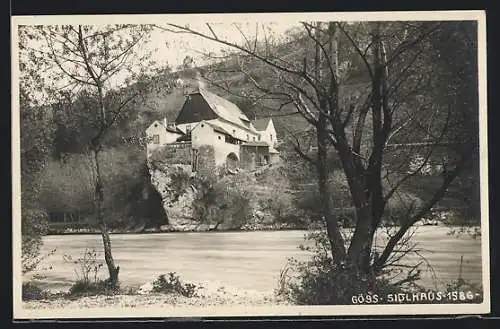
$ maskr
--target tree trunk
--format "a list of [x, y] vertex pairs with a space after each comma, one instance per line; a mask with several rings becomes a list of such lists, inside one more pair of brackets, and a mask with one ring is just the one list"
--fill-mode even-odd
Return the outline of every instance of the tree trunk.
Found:
[[384, 206], [381, 177], [382, 159], [384, 146], [391, 123], [390, 116], [387, 111], [386, 97], [384, 88], [386, 80], [381, 55], [383, 46], [380, 37], [380, 25], [378, 22], [373, 24], [372, 37], [374, 48], [375, 71], [372, 81], [372, 97], [371, 101], [372, 121], [372, 134], [373, 148], [369, 158], [367, 167], [364, 171], [361, 167], [355, 168], [356, 177], [362, 177], [362, 180], [355, 180], [355, 184], [350, 185], [351, 192], [356, 209], [357, 225], [348, 252], [347, 258], [349, 262], [359, 274], [366, 275], [371, 274], [371, 264], [372, 248], [375, 232], [383, 214]]
[[372, 227], [373, 219], [372, 207], [370, 193], [366, 185], [366, 173], [364, 167], [352, 152], [344, 138], [338, 142], [336, 147], [347, 179], [352, 201], [356, 210], [356, 221], [355, 230], [350, 242], [346, 257], [346, 266], [350, 267], [354, 272], [361, 274], [368, 274], [370, 271], [370, 258], [374, 232]]
[[328, 175], [327, 142], [326, 117], [320, 115], [318, 122], [317, 132], [318, 150], [317, 166], [318, 184], [322, 213], [326, 222], [327, 230], [331, 248], [333, 260], [335, 264], [341, 264], [345, 259], [345, 249], [344, 240], [340, 232], [336, 219], [333, 215], [332, 210], [332, 200], [328, 185]]
[[92, 150], [93, 155], [93, 159], [95, 171], [95, 183], [94, 198], [97, 214], [97, 218], [103, 242], [105, 260], [108, 270], [109, 274], [108, 283], [109, 287], [113, 288], [117, 286], [118, 281], [119, 267], [115, 266], [114, 260], [112, 254], [111, 242], [103, 212], [103, 207], [104, 195], [101, 175], [100, 170], [99, 158], [98, 157], [99, 153], [98, 149], [94, 148]]
[[372, 244], [373, 244], [374, 231], [372, 227], [372, 220], [371, 207], [366, 204], [356, 208], [356, 213], [357, 223], [355, 231], [352, 237], [347, 256], [347, 263], [357, 273], [365, 275], [370, 273], [370, 264]]

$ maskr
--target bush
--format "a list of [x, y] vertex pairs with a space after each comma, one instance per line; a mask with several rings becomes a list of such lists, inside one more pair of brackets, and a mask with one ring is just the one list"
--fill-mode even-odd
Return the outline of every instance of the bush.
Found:
[[[481, 286], [473, 284], [470, 282], [459, 277], [457, 280], [451, 283], [447, 284], [445, 292], [452, 294], [461, 292], [466, 294], [465, 297], [469, 303], [482, 303], [483, 299], [482, 294], [483, 292]], [[464, 296], [458, 296], [456, 302], [463, 302], [463, 300], [459, 300]]]
[[182, 170], [176, 170], [178, 171], [171, 172], [169, 176], [170, 176], [171, 183], [169, 185], [173, 192], [173, 201], [177, 200], [177, 198], [183, 194], [184, 194], [185, 190], [191, 185], [192, 181], [191, 176], [186, 172]]
[[[306, 241], [313, 241], [313, 245], [299, 247], [303, 250], [312, 252], [312, 259], [305, 262], [300, 262], [292, 258], [288, 262], [285, 268], [281, 271], [279, 286], [275, 294], [284, 297], [292, 303], [306, 305], [346, 305], [356, 303], [356, 296], [363, 296], [364, 300], [369, 302], [366, 296], [386, 296], [390, 294], [411, 294], [442, 295], [442, 299], [426, 300], [425, 303], [482, 303], [482, 288], [462, 279], [460, 274], [458, 280], [449, 283], [444, 291], [437, 291], [420, 287], [416, 283], [420, 278], [420, 271], [417, 265], [409, 272], [405, 278], [395, 282], [387, 279], [394, 276], [394, 270], [387, 269], [379, 278], [373, 275], [359, 276], [348, 268], [334, 265], [331, 255], [328, 238], [325, 231], [311, 233], [306, 237]], [[417, 303], [420, 301], [416, 300], [411, 303]], [[388, 303], [387, 299], [382, 301]]]
[[408, 218], [421, 206], [422, 202], [420, 198], [413, 194], [409, 192], [402, 191], [394, 193], [392, 197], [387, 202], [383, 217], [382, 219], [384, 223], [389, 224], [394, 224], [399, 225], [400, 223]]
[[164, 274], [160, 275], [153, 283], [153, 292], [171, 294], [179, 294], [185, 297], [190, 298], [196, 296], [196, 292], [200, 287], [194, 284], [190, 283], [183, 283], [178, 275], [174, 272], [168, 273], [168, 277]]
[[22, 299], [23, 301], [34, 300], [42, 300], [47, 298], [48, 297], [48, 293], [33, 283], [31, 282], [26, 282], [22, 284]]
[[273, 197], [260, 201], [262, 210], [270, 213], [274, 218], [277, 222], [299, 224], [305, 224], [304, 216], [303, 215], [294, 202], [293, 196], [282, 191], [276, 191]]
[[23, 209], [21, 214], [22, 226], [22, 272], [25, 273], [32, 271], [36, 268], [45, 257], [40, 257], [40, 250], [43, 243], [42, 236], [46, 234], [48, 230], [48, 217], [46, 212], [39, 210], [27, 209]]
[[119, 289], [119, 285], [109, 286], [107, 280], [102, 280], [99, 275], [103, 265], [101, 262], [97, 261], [98, 255], [94, 249], [85, 249], [82, 256], [75, 260], [69, 255], [64, 255], [64, 260], [77, 265], [75, 272], [77, 279], [71, 287], [69, 291], [69, 295], [85, 295], [108, 294], [117, 292]]
[[[338, 222], [343, 223], [348, 226], [355, 221], [351, 209], [353, 206], [350, 194], [344, 173], [339, 170], [336, 170], [330, 174], [329, 181], [329, 189], [332, 197], [331, 206], [334, 211], [334, 215], [339, 217]], [[322, 218], [322, 211], [321, 207], [318, 207], [318, 201], [320, 198], [316, 178], [313, 180], [309, 180], [310, 183], [306, 184], [302, 192], [302, 193], [295, 195], [294, 202], [297, 208], [301, 210], [303, 214], [311, 219], [318, 219]]]
[[319, 193], [316, 189], [307, 190], [300, 193], [294, 196], [293, 201], [296, 207], [300, 212], [302, 214], [310, 219], [314, 219], [321, 218], [322, 214], [321, 208], [319, 206], [318, 208]]
[[216, 224], [216, 225], [224, 223], [227, 228], [239, 228], [251, 218], [252, 210], [249, 192], [243, 189], [237, 184], [228, 180], [218, 181], [216, 176], [212, 174], [199, 174], [196, 179], [197, 194], [193, 202], [193, 210], [194, 216], [203, 222]]
[[107, 284], [105, 280], [100, 280], [93, 282], [83, 280], [79, 279], [70, 287], [69, 294], [71, 296], [75, 296], [75, 295], [79, 296], [100, 295], [108, 295], [117, 291], [117, 288], [110, 288]]
[[[300, 262], [292, 258], [289, 260], [287, 265], [281, 274], [280, 286], [276, 292], [279, 295], [284, 297], [294, 304], [305, 305], [341, 305], [352, 304], [352, 296], [361, 294], [382, 295], [401, 292], [400, 288], [393, 285], [385, 279], [372, 277], [359, 277], [347, 268], [342, 268], [334, 265], [331, 255], [327, 235], [323, 232], [311, 233], [306, 237], [306, 241], [314, 241], [313, 246], [307, 246], [301, 245], [299, 249], [312, 252], [312, 258], [310, 261]], [[289, 272], [295, 272], [297, 276], [289, 276]]]

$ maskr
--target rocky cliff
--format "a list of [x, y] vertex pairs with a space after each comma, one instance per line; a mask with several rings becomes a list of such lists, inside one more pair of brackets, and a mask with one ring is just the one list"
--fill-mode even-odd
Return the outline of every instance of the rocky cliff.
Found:
[[[156, 230], [161, 231], [199, 231], [222, 230], [255, 230], [303, 228], [295, 222], [283, 220], [282, 216], [277, 216], [286, 207], [276, 202], [284, 197], [292, 198], [281, 191], [276, 185], [280, 175], [277, 167], [265, 167], [255, 171], [241, 171], [216, 178], [216, 183], [225, 190], [214, 197], [223, 199], [239, 193], [244, 195], [245, 201], [244, 207], [250, 212], [243, 220], [234, 218], [234, 212], [222, 212], [224, 218], [213, 218], [209, 220], [200, 218], [200, 212], [196, 212], [194, 205], [195, 200], [199, 204], [200, 193], [203, 188], [189, 165], [171, 164], [156, 161], [150, 164], [150, 172], [152, 184], [161, 195], [163, 204], [169, 223]], [[208, 211], [217, 210], [219, 200], [217, 200]], [[229, 199], [228, 204], [232, 206], [234, 201]], [[279, 184], [282, 189], [284, 184], [280, 180]], [[220, 206], [221, 209], [226, 207], [227, 203]], [[273, 177], [272, 181], [268, 177]]]

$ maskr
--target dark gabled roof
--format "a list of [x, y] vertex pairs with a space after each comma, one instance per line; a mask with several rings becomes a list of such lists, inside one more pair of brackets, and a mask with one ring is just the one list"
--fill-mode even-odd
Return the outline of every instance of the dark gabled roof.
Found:
[[248, 124], [250, 121], [237, 105], [221, 97], [202, 88], [199, 88], [197, 92], [201, 95], [209, 105], [212, 110], [221, 118], [244, 128], [249, 129]]
[[261, 141], [257, 141], [253, 142], [246, 142], [241, 145], [244, 146], [248, 146], [265, 147], [269, 147], [269, 144], [265, 142]]
[[255, 127], [257, 131], [264, 131], [267, 127], [271, 119], [269, 118], [261, 118], [253, 121], [252, 122], [253, 126]]

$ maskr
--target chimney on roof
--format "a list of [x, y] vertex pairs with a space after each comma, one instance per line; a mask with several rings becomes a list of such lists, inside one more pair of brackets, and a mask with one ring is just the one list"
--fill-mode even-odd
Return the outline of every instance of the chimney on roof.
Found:
[[164, 117], [163, 123], [166, 129], [167, 125], [167, 119], [168, 118]]

